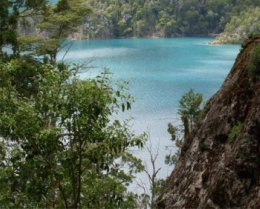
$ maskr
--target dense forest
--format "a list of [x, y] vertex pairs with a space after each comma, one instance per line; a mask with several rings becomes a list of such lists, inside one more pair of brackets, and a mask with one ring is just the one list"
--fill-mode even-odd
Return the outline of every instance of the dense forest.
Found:
[[[119, 0], [84, 0], [83, 2], [91, 8], [92, 13], [83, 19], [80, 29], [77, 33], [71, 34], [70, 38], [77, 39], [85, 38], [92, 39], [120, 38], [127, 37], [168, 37], [191, 36], [214, 36], [228, 30], [225, 26], [229, 23], [228, 28], [233, 28], [237, 26], [232, 17], [238, 17], [243, 16], [246, 11], [251, 8], [256, 8], [260, 7], [260, 0], [254, 0], [185, 0]], [[25, 16], [19, 20], [18, 32], [23, 35], [27, 34], [39, 34], [40, 29], [34, 26], [39, 22], [40, 16]], [[254, 22], [252, 13], [248, 12], [247, 20], [252, 20], [242, 24], [249, 28]], [[48, 1], [53, 4], [58, 1]], [[236, 34], [236, 31], [231, 32]]]
[[85, 32], [83, 33], [90, 38], [107, 38], [130, 37], [164, 37], [213, 35], [222, 32], [232, 16], [239, 15], [246, 8], [260, 6], [260, 0], [185, 0], [126, 0], [85, 0], [93, 9], [94, 15], [87, 18], [84, 27]]

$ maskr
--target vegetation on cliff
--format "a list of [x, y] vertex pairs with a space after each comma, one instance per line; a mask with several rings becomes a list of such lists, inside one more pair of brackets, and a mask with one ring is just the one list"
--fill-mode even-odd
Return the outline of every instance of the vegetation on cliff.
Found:
[[259, 65], [260, 57], [258, 56], [260, 43], [260, 36], [255, 36], [250, 38], [245, 44], [232, 69], [219, 91], [210, 99], [203, 111], [202, 117], [198, 122], [197, 126], [192, 135], [185, 138], [180, 157], [175, 169], [169, 178], [163, 192], [158, 199], [157, 205], [159, 209], [189, 208], [260, 208], [259, 196], [260, 187], [260, 169], [259, 165], [260, 155], [259, 149], [260, 131], [260, 113], [259, 109], [260, 99], [260, 94], [258, 70], [254, 74], [256, 79], [252, 80], [252, 76], [249, 72], [252, 66], [257, 66], [251, 69], [259, 69]]
[[253, 51], [247, 68], [248, 72], [248, 74], [251, 80], [254, 82], [260, 79], [260, 46], [257, 46]]
[[169, 165], [176, 165], [181, 153], [181, 150], [184, 140], [191, 135], [195, 128], [200, 117], [201, 113], [203, 99], [203, 95], [199, 93], [197, 93], [192, 89], [191, 89], [180, 98], [179, 105], [178, 114], [180, 118], [182, 123], [180, 129], [179, 127], [175, 125], [175, 126], [171, 123], [168, 124], [168, 132], [171, 136], [171, 141], [174, 143], [176, 150], [174, 154], [169, 153], [171, 154], [166, 155], [165, 159], [165, 163]]

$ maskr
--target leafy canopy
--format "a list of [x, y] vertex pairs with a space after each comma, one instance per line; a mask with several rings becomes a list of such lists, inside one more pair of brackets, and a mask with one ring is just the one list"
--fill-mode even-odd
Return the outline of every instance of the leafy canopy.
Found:
[[[138, 208], [136, 200], [136, 194], [128, 191], [128, 186], [132, 181], [136, 173], [144, 169], [141, 161], [132, 154], [131, 149], [142, 148], [144, 141], [144, 136], [135, 136], [130, 130], [127, 123], [111, 118], [116, 118], [116, 113], [121, 110], [125, 111], [131, 108], [132, 97], [126, 94], [124, 86], [116, 90], [111, 87], [109, 78], [106, 72], [94, 79], [80, 80], [78, 76], [80, 67], [76, 65], [68, 66], [62, 62], [58, 63], [56, 59], [56, 55], [63, 45], [65, 39], [71, 32], [75, 31], [84, 16], [90, 12], [84, 1], [75, 0], [69, 1], [62, 0], [55, 6], [45, 6], [44, 1], [3, 1], [4, 7], [0, 9], [6, 15], [1, 19], [0, 44], [0, 162], [0, 206], [7, 208], [75, 208]], [[39, 11], [42, 16], [40, 25], [43, 36], [28, 36], [18, 37], [16, 31], [18, 22], [22, 15], [35, 15]], [[8, 54], [2, 49], [7, 46], [12, 46], [12, 53]], [[12, 39], [6, 39], [9, 32], [13, 34]]]
[[90, 208], [136, 208], [134, 194], [127, 191], [127, 187], [131, 182], [135, 173], [143, 169], [142, 162], [131, 154], [130, 149], [136, 147], [142, 147], [145, 140], [141, 137], [135, 137], [129, 130], [127, 123], [122, 123], [117, 120], [111, 121], [111, 115], [129, 101], [118, 95], [111, 87], [106, 72], [93, 80], [79, 80], [77, 76], [78, 67], [70, 68], [61, 63], [56, 66], [48, 64], [41, 64], [29, 58], [19, 58], [7, 63], [0, 63], [0, 111], [1, 161], [0, 175], [3, 187], [0, 191], [0, 204], [12, 208], [46, 208], [52, 205], [56, 208], [79, 208], [83, 207]]

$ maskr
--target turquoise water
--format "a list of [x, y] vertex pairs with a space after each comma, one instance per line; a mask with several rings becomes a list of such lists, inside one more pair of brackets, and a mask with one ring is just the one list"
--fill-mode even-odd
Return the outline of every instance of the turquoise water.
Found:
[[169, 136], [167, 133], [167, 123], [170, 122], [178, 123], [178, 118], [176, 114], [178, 106], [178, 102], [182, 95], [191, 88], [202, 93], [206, 99], [213, 95], [219, 88], [230, 70], [239, 51], [240, 46], [235, 45], [215, 46], [208, 45], [210, 38], [176, 38], [172, 39], [133, 39], [111, 40], [74, 41], [71, 49], [65, 58], [69, 62], [89, 63], [88, 65], [94, 67], [89, 69], [87, 73], [82, 73], [81, 78], [94, 76], [105, 67], [109, 68], [112, 75], [112, 81], [118, 81], [123, 80], [130, 81], [130, 93], [134, 96], [135, 100], [132, 111], [125, 116], [120, 115], [120, 118], [133, 117], [132, 128], [138, 133], [145, 131], [149, 132], [153, 145], [159, 148], [160, 155], [158, 161], [158, 166], [165, 168], [161, 172], [162, 176], [168, 175], [172, 168], [168, 169], [163, 166], [165, 151], [165, 146], [169, 145]]

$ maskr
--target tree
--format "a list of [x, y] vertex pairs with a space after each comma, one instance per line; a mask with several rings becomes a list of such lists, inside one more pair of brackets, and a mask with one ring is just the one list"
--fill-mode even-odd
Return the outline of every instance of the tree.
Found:
[[[129, 150], [132, 147], [140, 147], [144, 144], [142, 138], [136, 137], [129, 131], [127, 124], [116, 121], [110, 121], [111, 114], [123, 105], [129, 108], [129, 101], [124, 99], [122, 92], [116, 94], [109, 85], [106, 73], [94, 80], [81, 81], [77, 77], [77, 68], [69, 68], [63, 64], [58, 64], [57, 67], [33, 62], [26, 65], [20, 58], [7, 64], [1, 64], [0, 69], [1, 78], [0, 93], [0, 133], [3, 150], [8, 149], [8, 154], [2, 156], [4, 164], [0, 171], [1, 181], [4, 182], [3, 187], [8, 189], [0, 192], [0, 203], [6, 207], [25, 208], [31, 207], [38, 208], [114, 208], [135, 208], [134, 194], [127, 192], [127, 185], [132, 181], [134, 173], [142, 169], [141, 161], [133, 156]], [[20, 73], [21, 65], [24, 72], [34, 70], [33, 74], [27, 74], [19, 83], [16, 76]], [[128, 166], [127, 170], [122, 168]]]
[[161, 169], [161, 167], [157, 167], [157, 162], [159, 154], [159, 146], [157, 146], [156, 152], [153, 148], [152, 143], [150, 138], [148, 138], [148, 140], [145, 145], [145, 151], [146, 151], [149, 158], [148, 164], [145, 164], [144, 170], [143, 170], [147, 177], [149, 184], [149, 193], [147, 190], [147, 185], [145, 185], [145, 183], [140, 180], [140, 182], [138, 182], [138, 186], [143, 189], [143, 193], [141, 196], [141, 202], [138, 207], [144, 209], [149, 208], [153, 209], [156, 208], [156, 200], [162, 189], [165, 184], [166, 180], [158, 178], [158, 175]]
[[10, 45], [14, 56], [18, 55], [18, 40], [17, 27], [19, 20], [22, 16], [28, 16], [32, 15], [39, 14], [44, 10], [46, 4], [46, 0], [38, 0], [34, 1], [30, 0], [12, 0], [14, 1], [6, 0], [0, 0], [0, 6], [1, 4], [0, 12], [1, 16], [0, 25], [0, 56], [4, 55], [3, 54], [3, 47], [7, 45]]
[[[177, 162], [181, 153], [181, 149], [183, 144], [183, 139], [181, 130], [175, 127], [174, 127], [172, 123], [169, 123], [168, 126], [168, 132], [171, 136], [171, 140], [173, 144], [174, 142], [174, 153], [173, 154], [171, 153], [165, 156], [165, 164], [168, 165], [172, 166], [176, 165]], [[173, 146], [168, 146], [167, 149], [172, 148]]]
[[38, 26], [42, 32], [35, 37], [32, 37], [31, 35], [20, 38], [20, 50], [23, 51], [25, 50], [26, 52], [30, 51], [34, 53], [39, 56], [45, 56], [47, 55], [51, 63], [55, 64], [57, 60], [57, 55], [60, 50], [66, 47], [65, 42], [69, 35], [71, 35], [78, 30], [78, 26], [83, 25], [84, 18], [90, 14], [92, 10], [83, 0], [61, 0], [54, 6], [48, 6], [45, 10], [40, 22], [36, 25]]
[[150, 185], [150, 190], [151, 194], [150, 199], [150, 204], [149, 204], [151, 208], [155, 208], [155, 202], [157, 191], [157, 176], [161, 168], [156, 168], [156, 163], [158, 156], [158, 148], [155, 154], [153, 153], [151, 143], [150, 141], [150, 146], [146, 146], [146, 150], [148, 151], [150, 159], [150, 162], [152, 166], [152, 169], [151, 174], [148, 170], [148, 168], [147, 168], [144, 170], [148, 177]]
[[[48, 36], [44, 38], [40, 37], [23, 37], [17, 41], [16, 26], [12, 30], [15, 34], [15, 43], [10, 43], [13, 47], [14, 56], [6, 55], [7, 59], [0, 59], [0, 158], [1, 162], [0, 173], [0, 206], [8, 208], [71, 208], [75, 209], [84, 208], [137, 208], [136, 195], [128, 191], [127, 187], [133, 179], [135, 173], [143, 170], [142, 161], [131, 154], [131, 148], [143, 146], [144, 140], [142, 136], [137, 137], [129, 130], [127, 122], [121, 122], [111, 119], [120, 109], [124, 111], [131, 108], [132, 97], [124, 93], [124, 88], [113, 90], [106, 72], [96, 78], [82, 81], [78, 78], [79, 66], [68, 66], [62, 62], [58, 63], [55, 57], [65, 37], [80, 23], [82, 16], [89, 12], [89, 8], [84, 6], [84, 2], [79, 0], [69, 1], [62, 0], [53, 8], [45, 8], [41, 26]], [[44, 1], [31, 1], [14, 1], [6, 7], [8, 11], [12, 8], [19, 8], [16, 22], [22, 13], [20, 9], [25, 9], [23, 14], [35, 14], [38, 3]], [[49, 55], [49, 60], [45, 58], [36, 55]], [[1, 47], [9, 43], [4, 42]], [[9, 27], [9, 22], [4, 23]], [[5, 58], [2, 53], [0, 58]], [[8, 12], [6, 18], [10, 17]], [[50, 14], [54, 15], [52, 20]]]
[[[182, 123], [180, 128], [179, 128], [175, 126], [171, 123], [168, 124], [168, 132], [171, 136], [171, 141], [175, 143], [175, 149], [174, 154], [169, 153], [171, 154], [166, 155], [165, 159], [165, 163], [168, 165], [175, 165], [178, 160], [181, 153], [181, 149], [184, 141], [187, 137], [189, 137], [195, 127], [200, 115], [201, 111], [203, 98], [202, 94], [198, 93], [195, 93], [191, 88], [191, 90], [184, 94], [181, 99], [180, 98], [179, 105], [178, 114], [180, 115]], [[169, 146], [168, 148], [169, 148], [173, 146]]]
[[191, 132], [194, 128], [198, 119], [199, 115], [201, 111], [201, 106], [203, 99], [203, 98], [202, 94], [198, 93], [196, 93], [191, 89], [190, 91], [183, 95], [179, 102], [179, 106], [178, 113], [180, 115], [184, 128], [184, 137], [185, 137], [191, 134]]

